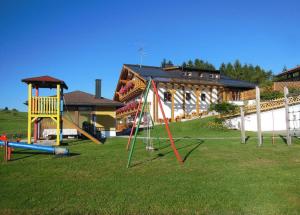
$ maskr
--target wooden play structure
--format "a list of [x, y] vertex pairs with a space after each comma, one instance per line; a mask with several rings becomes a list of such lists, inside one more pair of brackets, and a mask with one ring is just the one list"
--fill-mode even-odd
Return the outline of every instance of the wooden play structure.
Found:
[[[42, 76], [38, 77], [28, 78], [21, 80], [28, 85], [28, 132], [27, 143], [30, 144], [33, 142], [31, 141], [32, 135], [32, 123], [34, 123], [34, 133], [33, 135], [35, 144], [39, 138], [38, 130], [38, 123], [44, 118], [51, 118], [55, 122], [56, 126], [56, 145], [60, 145], [63, 138], [63, 121], [70, 125], [80, 133], [95, 143], [100, 144], [100, 141], [82, 129], [77, 125], [64, 117], [63, 118], [64, 101], [63, 97], [64, 95], [63, 90], [68, 88], [65, 82], [61, 80], [48, 76]], [[56, 96], [39, 96], [39, 88], [56, 89]], [[35, 89], [35, 93], [33, 96], [33, 89]]]
[[[28, 87], [28, 132], [27, 143], [30, 144], [32, 143], [31, 139], [32, 123], [34, 123], [34, 142], [37, 142], [38, 138], [38, 122], [44, 118], [51, 118], [56, 124], [56, 145], [60, 145], [62, 138], [62, 126], [63, 104], [63, 90], [68, 88], [64, 81], [48, 76], [39, 76], [41, 77], [26, 78], [21, 81], [27, 83]], [[56, 96], [39, 96], [39, 90], [41, 88], [56, 89]], [[33, 97], [33, 89], [35, 89], [35, 94]]]

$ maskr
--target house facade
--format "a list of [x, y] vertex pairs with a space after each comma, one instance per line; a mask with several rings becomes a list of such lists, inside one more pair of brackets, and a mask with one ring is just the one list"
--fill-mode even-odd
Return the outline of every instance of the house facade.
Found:
[[[121, 71], [114, 95], [114, 101], [123, 102], [125, 106], [118, 110], [116, 115], [117, 119], [118, 129], [121, 130], [129, 126], [134, 118], [141, 95], [146, 87], [147, 82], [150, 78], [155, 81], [158, 91], [166, 116], [170, 121], [174, 121], [186, 118], [194, 117], [207, 114], [210, 104], [225, 101], [237, 102], [243, 100], [243, 91], [253, 89], [255, 85], [244, 81], [234, 80], [221, 74], [219, 70], [204, 70], [195, 68], [170, 66], [166, 68], [150, 66], [144, 66], [129, 64], [124, 64]], [[158, 106], [158, 102], [151, 88], [146, 102], [150, 114], [154, 122], [161, 122], [163, 118]]]
[[[124, 105], [119, 102], [108, 99], [101, 96], [101, 81], [97, 78], [95, 89], [95, 95], [81, 91], [75, 91], [64, 93], [63, 118], [67, 119], [63, 121], [63, 136], [70, 136], [77, 135], [78, 131], [74, 128], [73, 124], [84, 130], [92, 135], [96, 137], [111, 137], [116, 136], [116, 110]], [[54, 130], [55, 128], [55, 123], [50, 119], [43, 119], [40, 124], [40, 133], [44, 138], [50, 135], [56, 134]]]

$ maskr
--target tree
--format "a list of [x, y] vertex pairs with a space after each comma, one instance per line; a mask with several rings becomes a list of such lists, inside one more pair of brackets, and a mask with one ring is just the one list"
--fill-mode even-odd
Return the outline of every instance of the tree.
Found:
[[202, 60], [198, 58], [197, 57], [194, 61], [192, 60], [191, 59], [186, 62], [185, 62], [181, 65], [184, 67], [191, 67], [199, 69], [208, 70], [215, 70], [215, 68], [212, 64], [207, 61], [205, 62]]
[[162, 62], [161, 63], [161, 67], [164, 68], [168, 65], [173, 65], [172, 61], [170, 60], [168, 60], [168, 61], [164, 58]]
[[221, 64], [220, 69], [221, 73], [225, 75], [234, 79], [242, 80], [258, 84], [262, 86], [266, 86], [270, 84], [273, 79], [273, 76], [272, 71], [267, 71], [263, 69], [258, 65], [254, 66], [251, 64], [246, 64], [242, 65], [239, 60], [236, 60], [233, 65], [230, 63], [226, 63], [228, 64], [223, 63]]
[[190, 67], [194, 67], [193, 61], [191, 60], [190, 59], [187, 63], [187, 66]]
[[166, 66], [167, 62], [168, 61], [164, 58], [162, 62], [161, 63], [161, 67], [164, 68]]

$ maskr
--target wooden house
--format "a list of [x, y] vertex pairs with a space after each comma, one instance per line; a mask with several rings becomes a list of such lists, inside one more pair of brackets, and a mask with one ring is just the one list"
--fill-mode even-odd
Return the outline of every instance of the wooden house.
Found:
[[[80, 91], [76, 91], [64, 93], [64, 100], [63, 98], [64, 105], [63, 118], [65, 118], [63, 125], [63, 135], [66, 136], [77, 135], [77, 131], [73, 128], [72, 123], [76, 124], [80, 128], [92, 134], [97, 137], [109, 137], [116, 136], [116, 109], [123, 106], [123, 104], [119, 102], [108, 99], [101, 96], [101, 80], [96, 79], [95, 95], [88, 93]], [[46, 137], [53, 134], [53, 130], [55, 126], [53, 122], [49, 119], [50, 120], [43, 120], [40, 124], [40, 135]]]
[[[243, 91], [255, 88], [254, 84], [245, 81], [235, 80], [223, 75], [217, 70], [208, 70], [186, 67], [180, 67], [169, 66], [164, 68], [160, 67], [128, 64], [124, 64], [121, 71], [114, 95], [114, 101], [123, 102], [125, 106], [117, 111], [118, 130], [129, 127], [134, 117], [140, 97], [146, 86], [146, 82], [150, 77], [155, 81], [167, 117], [172, 121], [178, 120], [184, 118], [196, 117], [207, 113], [210, 104], [224, 101], [237, 102], [243, 100], [242, 95]], [[152, 119], [156, 122], [162, 121], [162, 116], [158, 109], [158, 102], [151, 89], [147, 101]]]

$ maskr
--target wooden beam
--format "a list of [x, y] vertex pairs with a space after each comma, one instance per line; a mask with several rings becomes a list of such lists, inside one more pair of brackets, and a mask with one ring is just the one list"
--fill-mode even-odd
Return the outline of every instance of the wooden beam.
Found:
[[260, 91], [259, 87], [256, 87], [256, 104], [257, 120], [257, 128], [258, 142], [258, 146], [261, 146], [262, 145], [262, 141], [261, 124], [261, 120], [260, 103]]
[[241, 143], [245, 144], [246, 143], [245, 130], [245, 123], [244, 112], [243, 107], [240, 107], [241, 119], [240, 130], [241, 128]]
[[175, 91], [174, 86], [171, 91], [172, 98], [171, 99], [171, 121], [174, 122], [175, 120], [174, 115], [175, 109], [174, 108], [175, 104], [174, 100], [175, 102], [175, 98], [176, 90]]
[[125, 84], [129, 81], [131, 80], [120, 80], [121, 83]]
[[198, 117], [200, 113], [199, 110], [200, 109], [199, 106], [200, 106], [199, 102], [200, 104], [199, 99], [200, 94], [199, 87], [198, 85], [197, 88], [194, 89], [194, 91], [196, 98], [196, 113]]
[[185, 85], [183, 85], [181, 89], [182, 89], [182, 106], [184, 117], [186, 113], [185, 106]]
[[289, 106], [288, 95], [289, 91], [287, 87], [285, 85], [284, 90], [284, 96], [285, 110], [286, 126], [286, 139], [287, 145], [291, 145], [291, 138], [290, 129], [289, 122], [290, 124], [289, 111]]

